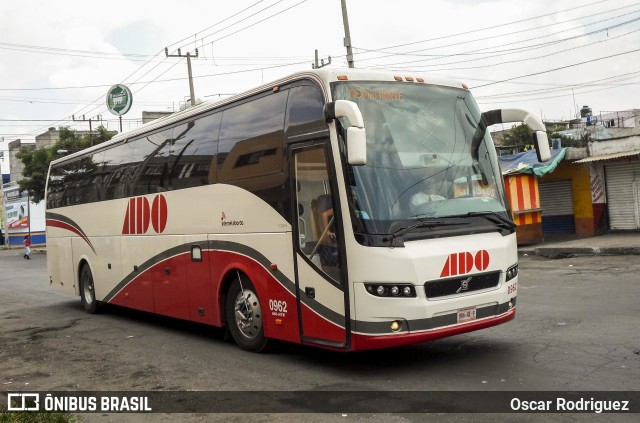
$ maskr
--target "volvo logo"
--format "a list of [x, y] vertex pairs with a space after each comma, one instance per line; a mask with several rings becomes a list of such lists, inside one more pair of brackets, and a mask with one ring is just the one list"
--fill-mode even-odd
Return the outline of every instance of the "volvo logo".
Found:
[[460, 281], [460, 286], [457, 290], [456, 293], [460, 293], [469, 289], [469, 282], [471, 281], [472, 277], [469, 277]]

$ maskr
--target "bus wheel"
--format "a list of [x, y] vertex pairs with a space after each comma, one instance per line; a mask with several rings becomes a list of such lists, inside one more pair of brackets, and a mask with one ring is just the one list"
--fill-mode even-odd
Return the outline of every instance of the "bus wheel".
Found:
[[99, 304], [95, 296], [94, 282], [92, 274], [89, 267], [86, 263], [82, 268], [80, 278], [80, 289], [81, 303], [85, 311], [92, 314], [97, 313]]
[[226, 321], [229, 330], [234, 340], [239, 347], [247, 351], [258, 352], [262, 351], [267, 345], [268, 340], [264, 337], [263, 320], [263, 316], [259, 299], [251, 282], [245, 278], [241, 284], [239, 279], [234, 280], [228, 290], [225, 307]]

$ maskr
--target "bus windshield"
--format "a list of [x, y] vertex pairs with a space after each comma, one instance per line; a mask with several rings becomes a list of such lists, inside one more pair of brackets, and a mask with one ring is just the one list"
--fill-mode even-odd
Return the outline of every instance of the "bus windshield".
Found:
[[[449, 221], [470, 216], [488, 215], [509, 218], [506, 199], [493, 142], [487, 132], [476, 152], [472, 151], [472, 141], [481, 114], [469, 90], [418, 83], [364, 82], [336, 82], [332, 88], [334, 100], [342, 99], [357, 102], [365, 123], [367, 139], [367, 163], [363, 166], [349, 166], [347, 180], [351, 213], [356, 232], [371, 234], [391, 234], [402, 228], [419, 227], [418, 221]], [[424, 226], [436, 232], [438, 224]], [[343, 120], [338, 127], [343, 129], [349, 125]], [[488, 223], [505, 219], [486, 219]]]

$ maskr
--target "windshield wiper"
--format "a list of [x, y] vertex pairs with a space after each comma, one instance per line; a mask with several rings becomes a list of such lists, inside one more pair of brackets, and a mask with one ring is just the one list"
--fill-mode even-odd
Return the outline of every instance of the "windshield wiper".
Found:
[[476, 216], [483, 217], [491, 222], [496, 224], [500, 227], [511, 231], [515, 231], [516, 225], [510, 219], [506, 218], [498, 213], [493, 211], [483, 211], [479, 212], [469, 212], [465, 214], [459, 216], [469, 216], [474, 217]]
[[443, 220], [420, 220], [406, 227], [401, 228], [392, 233], [390, 238], [383, 238], [383, 242], [392, 241], [399, 236], [412, 230], [419, 228], [432, 228], [436, 227], [457, 225], [464, 224], [468, 224], [468, 222], [463, 222], [459, 221], [455, 222], [447, 222]]

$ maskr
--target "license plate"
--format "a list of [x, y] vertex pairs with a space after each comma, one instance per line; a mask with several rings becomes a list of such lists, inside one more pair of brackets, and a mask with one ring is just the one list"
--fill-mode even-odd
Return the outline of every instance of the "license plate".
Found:
[[476, 307], [468, 307], [470, 308], [459, 309], [457, 312], [457, 322], [459, 323], [463, 323], [475, 320], [476, 318]]

